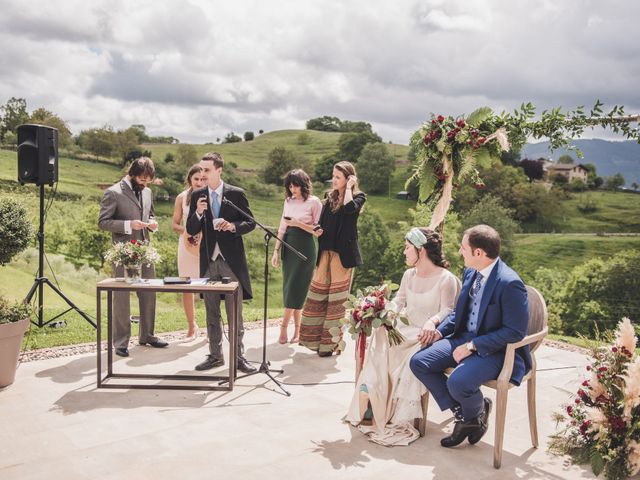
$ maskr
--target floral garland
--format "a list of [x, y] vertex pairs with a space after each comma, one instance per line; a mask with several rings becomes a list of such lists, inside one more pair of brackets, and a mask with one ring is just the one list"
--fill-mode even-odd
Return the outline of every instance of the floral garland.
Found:
[[123, 242], [115, 243], [105, 254], [105, 261], [124, 266], [149, 265], [153, 265], [160, 262], [161, 258], [157, 250], [146, 242], [141, 242], [133, 239], [129, 242]]
[[555, 415], [555, 420], [568, 425], [553, 436], [549, 446], [551, 452], [560, 455], [569, 454], [575, 463], [590, 463], [594, 474], [598, 475], [604, 471], [606, 478], [611, 480], [624, 479], [634, 475], [640, 471], [640, 357], [635, 353], [636, 341], [634, 328], [629, 319], [625, 318], [619, 324], [615, 341], [611, 347], [593, 348], [591, 364], [586, 367], [590, 377], [583, 381], [573, 401], [564, 407], [563, 412]]
[[[640, 129], [631, 127], [632, 123], [640, 120], [638, 115], [624, 116], [624, 107], [616, 106], [606, 115], [602, 110], [602, 105], [598, 100], [588, 115], [581, 106], [570, 112], [563, 112], [558, 108], [542, 112], [540, 120], [534, 122], [535, 108], [531, 103], [524, 104], [512, 113], [495, 114], [489, 107], [481, 107], [467, 117], [462, 116], [455, 118], [451, 116], [434, 115], [413, 134], [410, 144], [417, 159], [413, 174], [407, 181], [407, 187], [416, 180], [419, 184], [419, 200], [427, 205], [433, 212], [430, 227], [437, 228], [442, 224], [453, 197], [453, 189], [469, 179], [476, 188], [484, 188], [484, 183], [479, 175], [478, 166], [489, 167], [493, 161], [499, 160], [502, 152], [512, 149], [518, 151], [529, 139], [549, 138], [551, 149], [562, 147], [576, 149], [572, 145], [573, 139], [581, 136], [586, 128], [597, 126], [608, 128], [640, 143]], [[578, 157], [583, 156], [578, 149]]]

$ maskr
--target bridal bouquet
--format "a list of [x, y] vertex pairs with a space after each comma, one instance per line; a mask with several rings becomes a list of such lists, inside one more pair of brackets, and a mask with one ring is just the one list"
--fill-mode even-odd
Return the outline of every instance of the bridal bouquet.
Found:
[[370, 286], [358, 291], [355, 296], [350, 295], [344, 306], [351, 311], [349, 318], [344, 321], [349, 325], [348, 331], [356, 341], [361, 360], [363, 360], [366, 347], [366, 338], [372, 335], [374, 329], [383, 327], [387, 330], [389, 345], [393, 346], [402, 343], [405, 339], [396, 327], [397, 323], [394, 306], [390, 300], [391, 292], [398, 288], [398, 284], [384, 283], [378, 286]]
[[589, 376], [582, 383], [573, 401], [564, 407], [564, 411], [554, 416], [558, 422], [567, 424], [565, 428], [552, 436], [549, 446], [551, 452], [560, 455], [568, 454], [574, 463], [590, 463], [594, 474], [598, 475], [604, 471], [605, 477], [610, 480], [625, 479], [640, 472], [640, 357], [635, 353], [636, 341], [634, 328], [629, 319], [625, 317], [619, 324], [615, 340], [610, 347], [593, 347], [591, 364], [586, 367]]
[[129, 242], [116, 243], [105, 253], [105, 261], [128, 267], [146, 265], [154, 265], [162, 260], [156, 249], [145, 242], [141, 242], [133, 239]]

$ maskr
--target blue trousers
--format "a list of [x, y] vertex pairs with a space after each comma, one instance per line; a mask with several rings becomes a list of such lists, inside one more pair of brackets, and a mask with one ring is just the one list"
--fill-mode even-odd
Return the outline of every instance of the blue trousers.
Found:
[[[414, 354], [410, 361], [410, 368], [413, 373], [426, 387], [433, 396], [441, 410], [450, 409], [460, 404], [462, 410], [462, 414], [465, 421], [473, 419], [480, 415], [484, 409], [483, 396], [479, 387], [486, 381], [497, 379], [504, 361], [504, 352], [500, 352], [481, 358], [476, 352], [467, 357], [457, 365], [452, 355], [455, 348], [473, 339], [474, 334], [470, 332], [465, 332], [454, 338], [442, 339]], [[456, 368], [448, 378], [443, 371], [448, 368]]]

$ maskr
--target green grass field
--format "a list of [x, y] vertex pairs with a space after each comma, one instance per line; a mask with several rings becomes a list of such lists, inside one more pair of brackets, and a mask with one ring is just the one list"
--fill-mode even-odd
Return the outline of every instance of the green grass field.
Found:
[[511, 265], [521, 276], [525, 282], [530, 281], [536, 270], [541, 267], [569, 270], [576, 266], [596, 257], [605, 258], [609, 257], [620, 251], [630, 249], [640, 249], [640, 236], [599, 236], [595, 234], [524, 234], [516, 236], [514, 250], [514, 258]]
[[[621, 232], [636, 233], [640, 232], [640, 194], [622, 192], [600, 191], [577, 193], [572, 194], [572, 198], [563, 203], [568, 211], [561, 230], [565, 233], [602, 232]], [[589, 199], [595, 203], [598, 209], [592, 213], [583, 213], [579, 211], [578, 206], [583, 205]]]

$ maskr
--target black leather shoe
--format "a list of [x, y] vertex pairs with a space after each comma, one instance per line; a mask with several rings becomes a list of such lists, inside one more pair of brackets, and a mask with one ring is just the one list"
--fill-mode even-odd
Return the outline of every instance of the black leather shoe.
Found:
[[239, 357], [237, 361], [237, 369], [246, 374], [251, 373], [257, 372], [257, 368], [251, 365], [245, 358], [241, 357]]
[[115, 350], [115, 354], [121, 357], [129, 357], [129, 352], [127, 348], [125, 347], [116, 347]]
[[474, 433], [468, 435], [468, 439], [470, 444], [476, 444], [483, 437], [486, 432], [488, 428], [489, 420], [489, 415], [491, 411], [492, 405], [492, 400], [486, 397], [484, 399], [484, 411], [478, 418], [480, 425], [480, 429]]
[[153, 341], [145, 342], [140, 342], [140, 345], [148, 345], [155, 348], [163, 348], [168, 346], [170, 344], [162, 340], [158, 339]]
[[318, 351], [318, 356], [321, 357], [328, 357], [332, 356], [333, 352], [331, 351]]
[[215, 358], [210, 355], [207, 355], [207, 359], [200, 364], [196, 365], [195, 370], [200, 371], [207, 370], [224, 365], [224, 361], [222, 358], [218, 359]]
[[441, 446], [448, 448], [454, 447], [460, 444], [469, 436], [477, 433], [480, 428], [479, 416], [475, 419], [468, 421], [456, 421], [453, 433], [449, 436], [441, 439]]

